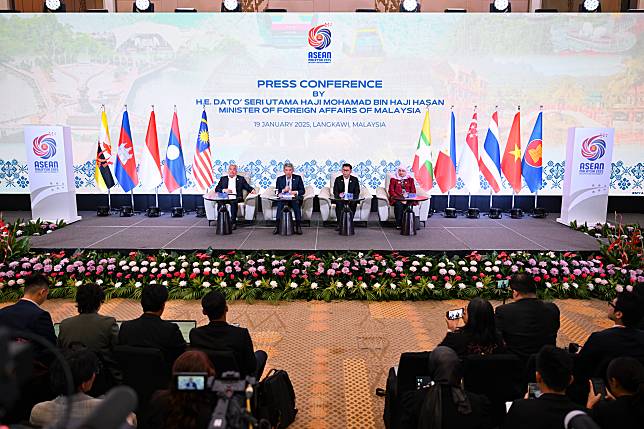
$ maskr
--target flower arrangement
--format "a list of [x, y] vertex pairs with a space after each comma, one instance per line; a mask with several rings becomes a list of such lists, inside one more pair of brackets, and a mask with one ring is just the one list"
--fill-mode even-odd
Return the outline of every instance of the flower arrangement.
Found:
[[29, 253], [29, 242], [28, 237], [47, 234], [66, 225], [63, 221], [55, 222], [42, 221], [41, 219], [26, 221], [18, 219], [12, 223], [6, 223], [0, 215], [0, 256], [2, 256], [2, 261], [12, 257], [19, 257]]

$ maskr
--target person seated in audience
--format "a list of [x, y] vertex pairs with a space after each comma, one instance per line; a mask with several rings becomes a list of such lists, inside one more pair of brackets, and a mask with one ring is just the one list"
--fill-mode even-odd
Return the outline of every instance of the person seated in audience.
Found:
[[[301, 209], [300, 205], [305, 193], [305, 190], [302, 177], [296, 174], [293, 174], [294, 168], [292, 163], [286, 162], [283, 167], [284, 175], [277, 177], [276, 182], [276, 191], [280, 194], [290, 194], [294, 197], [290, 203], [295, 219], [295, 234], [302, 235], [301, 222]], [[274, 234], [278, 234], [279, 230], [279, 224], [281, 220], [281, 216], [284, 206], [289, 203], [283, 201], [277, 201], [276, 226], [273, 232]]]
[[462, 358], [468, 355], [486, 355], [506, 352], [505, 345], [501, 336], [496, 329], [494, 310], [490, 302], [482, 298], [476, 298], [470, 301], [464, 312], [462, 320], [465, 324], [461, 327], [457, 327], [461, 319], [447, 320], [448, 332], [443, 340], [439, 345], [450, 347]]
[[[347, 193], [352, 194], [352, 199], [358, 199], [360, 195], [360, 185], [357, 177], [352, 175], [352, 166], [348, 163], [344, 163], [342, 166], [342, 175], [337, 177], [336, 178], [333, 185], [333, 196], [337, 199], [344, 198]], [[340, 225], [345, 202], [338, 202], [336, 205], [336, 213], [337, 225], [336, 230], [340, 230]], [[346, 202], [351, 212], [352, 219], [355, 214], [357, 203], [353, 202]]]
[[619, 421], [619, 429], [634, 429], [641, 428], [644, 423], [644, 365], [632, 357], [619, 357], [611, 361], [607, 369], [606, 378], [608, 382], [607, 387], [607, 397], [602, 399], [602, 392], [595, 392], [591, 381], [589, 381], [590, 391], [586, 408], [591, 409], [590, 415], [602, 429], [612, 429]]
[[[41, 307], [47, 299], [49, 288], [49, 281], [47, 277], [38, 274], [25, 277], [23, 298], [14, 304], [0, 309], [0, 326], [5, 327], [13, 331], [21, 331], [39, 336], [48, 341], [52, 346], [56, 346], [56, 337], [50, 313], [45, 310]], [[53, 356], [45, 351], [43, 347], [38, 344], [34, 344], [34, 354], [36, 359], [45, 363], [50, 362]], [[23, 341], [31, 341], [27, 339], [19, 339]]]
[[502, 336], [508, 350], [527, 362], [529, 356], [536, 353], [545, 345], [556, 345], [557, 334], [560, 326], [560, 313], [558, 307], [553, 303], [542, 301], [536, 297], [536, 284], [531, 276], [525, 273], [516, 273], [511, 277], [509, 284], [514, 302], [496, 307], [496, 326]]
[[566, 390], [573, 379], [572, 371], [573, 367], [572, 358], [567, 351], [551, 345], [544, 345], [536, 357], [536, 381], [541, 394], [535, 399], [524, 398], [513, 402], [506, 417], [503, 427], [505, 429], [564, 429], [564, 418], [570, 411], [583, 409], [583, 407], [571, 401], [566, 395]]
[[590, 377], [597, 376], [603, 377], [607, 363], [615, 357], [624, 356], [630, 356], [644, 361], [644, 331], [636, 329], [644, 315], [644, 304], [637, 294], [626, 290], [617, 294], [615, 299], [608, 303], [608, 318], [615, 323], [613, 327], [591, 334], [579, 352], [576, 362], [576, 376], [585, 380]]
[[[170, 389], [157, 391], [151, 399], [147, 418], [144, 427], [159, 429], [206, 429], [209, 423], [217, 401], [215, 396], [211, 392], [177, 391], [176, 386], [172, 385]], [[173, 374], [180, 373], [207, 373], [210, 378], [215, 376], [215, 370], [206, 353], [196, 350], [191, 350], [182, 354], [176, 359], [172, 368]]]
[[[406, 198], [409, 193], [416, 193], [415, 180], [407, 174], [407, 169], [400, 165], [397, 169], [396, 175], [390, 180], [388, 192], [390, 205], [394, 206], [394, 211], [396, 223], [396, 228], [401, 229], [403, 213], [407, 203], [408, 202], [397, 200], [397, 198]], [[411, 203], [410, 204], [415, 205], [415, 203]]]
[[191, 330], [189, 336], [191, 347], [204, 350], [223, 351], [232, 351], [238, 366], [239, 371], [242, 377], [247, 375], [254, 376], [259, 380], [263, 372], [268, 357], [265, 351], [260, 350], [254, 351], [252, 340], [247, 329], [228, 324], [226, 320], [228, 309], [224, 295], [220, 291], [213, 290], [206, 294], [202, 299], [203, 314], [209, 318], [209, 324]]
[[230, 212], [233, 225], [232, 229], [236, 229], [238, 205], [239, 203], [243, 202], [243, 191], [250, 193], [254, 193], [254, 188], [251, 187], [243, 176], [237, 175], [237, 164], [230, 164], [228, 167], [228, 173], [220, 178], [215, 188], [215, 192], [223, 192], [229, 194], [235, 194], [236, 197], [234, 201], [230, 203]]
[[429, 375], [431, 379], [431, 384], [414, 391], [404, 393], [401, 398], [400, 428], [465, 429], [481, 429], [492, 428], [494, 424], [491, 418], [489, 400], [483, 396], [465, 391], [462, 386], [462, 371], [459, 359], [455, 351], [448, 347], [439, 346], [430, 353], [429, 360]]
[[155, 348], [161, 351], [169, 370], [176, 358], [186, 350], [187, 344], [178, 326], [174, 323], [162, 320], [161, 317], [165, 309], [165, 304], [168, 298], [168, 291], [165, 285], [159, 284], [148, 284], [143, 286], [141, 297], [141, 304], [143, 313], [139, 318], [122, 323], [119, 331], [118, 342], [122, 345]]
[[[38, 403], [32, 408], [29, 421], [31, 425], [40, 426], [51, 426], [61, 419], [67, 406], [67, 399], [72, 402], [70, 418], [67, 427], [76, 425], [91, 414], [99, 405], [103, 399], [93, 398], [87, 394], [91, 389], [97, 374], [99, 366], [99, 362], [95, 353], [85, 348], [72, 351], [70, 350], [63, 352], [71, 373], [74, 389], [73, 395], [67, 398], [67, 383], [61, 362], [55, 361], [51, 366], [51, 383], [53, 391], [58, 395], [54, 400]], [[132, 426], [136, 426], [136, 417], [132, 414], [127, 418], [127, 423]]]

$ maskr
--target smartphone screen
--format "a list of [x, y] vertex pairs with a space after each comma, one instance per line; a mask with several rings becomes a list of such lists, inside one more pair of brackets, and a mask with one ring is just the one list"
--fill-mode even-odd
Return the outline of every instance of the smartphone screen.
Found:
[[199, 373], [176, 373], [175, 376], [175, 385], [177, 391], [202, 391], [206, 389], [207, 374]]
[[449, 320], [454, 320], [462, 318], [464, 313], [464, 308], [458, 308], [460, 309], [449, 310], [446, 315]]
[[420, 389], [432, 386], [434, 384], [430, 377], [428, 376], [416, 376], [416, 385], [417, 389]]
[[528, 398], [533, 398], [531, 399], [539, 398], [542, 394], [539, 388], [537, 383], [528, 383]]
[[602, 398], [604, 398], [607, 396], [604, 381], [602, 378], [592, 378], [591, 380], [595, 394], [601, 394]]
[[505, 289], [509, 287], [509, 280], [505, 279], [501, 280], [498, 280], [497, 283], [497, 288], [500, 289]]

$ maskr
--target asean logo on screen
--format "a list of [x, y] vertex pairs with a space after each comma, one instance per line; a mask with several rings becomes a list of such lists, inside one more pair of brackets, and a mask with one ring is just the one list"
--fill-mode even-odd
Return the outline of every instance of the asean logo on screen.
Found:
[[55, 137], [50, 133], [46, 133], [35, 138], [32, 143], [32, 148], [34, 155], [41, 159], [34, 162], [35, 171], [41, 173], [54, 173], [58, 172], [58, 161], [52, 160], [55, 155], [57, 150]]
[[605, 163], [596, 161], [600, 160], [605, 155], [606, 149], [605, 134], [599, 134], [583, 140], [581, 147], [581, 155], [590, 162], [584, 162], [580, 163], [579, 172], [580, 175], [602, 175], [604, 172]]
[[308, 44], [316, 50], [308, 52], [308, 63], [330, 63], [332, 55], [331, 51], [323, 51], [331, 45], [331, 32], [329, 23], [325, 23], [311, 28], [308, 33]]

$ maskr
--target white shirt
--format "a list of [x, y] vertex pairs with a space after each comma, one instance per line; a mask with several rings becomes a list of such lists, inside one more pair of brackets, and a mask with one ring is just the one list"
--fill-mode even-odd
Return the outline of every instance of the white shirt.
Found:
[[225, 189], [230, 189], [234, 192], [236, 192], [236, 177], [237, 177], [236, 175], [232, 177], [228, 176], [227, 175], [228, 182]]
[[292, 191], [292, 175], [289, 179], [288, 175], [286, 178], [286, 185], [289, 189], [290, 190]]
[[24, 300], [32, 303], [38, 307], [41, 308], [41, 306], [36, 302], [28, 298], [27, 298], [24, 297], [20, 299], [23, 300]]
[[350, 177], [348, 178], [343, 178], [344, 184], [344, 192], [345, 194], [349, 192], [349, 185]]

